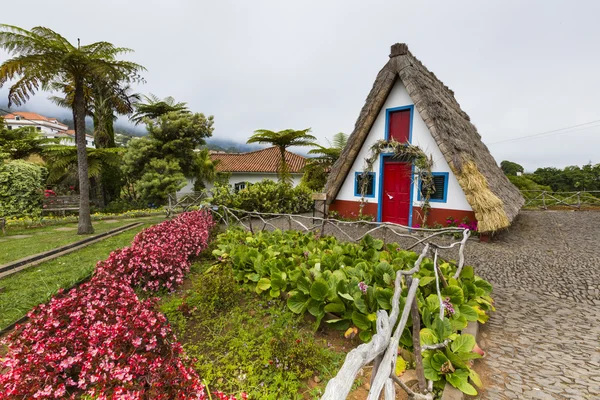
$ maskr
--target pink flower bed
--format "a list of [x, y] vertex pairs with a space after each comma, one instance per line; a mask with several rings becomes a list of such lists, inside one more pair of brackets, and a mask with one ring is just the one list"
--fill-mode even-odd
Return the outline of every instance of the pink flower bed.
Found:
[[[0, 359], [0, 399], [45, 398], [79, 398], [84, 395], [97, 399], [209, 399], [208, 395], [195, 371], [186, 365], [186, 359], [165, 317], [155, 309], [157, 299], [139, 300], [132, 286], [137, 285], [147, 290], [172, 289], [183, 280], [183, 276], [189, 269], [189, 258], [200, 253], [207, 245], [210, 229], [214, 224], [210, 215], [205, 212], [191, 212], [149, 228], [135, 237], [131, 247], [112, 253], [108, 260], [99, 263], [97, 273], [91, 281], [64, 293], [60, 291], [48, 304], [39, 306], [29, 314], [30, 319], [24, 326], [16, 328], [3, 342], [8, 353]], [[212, 398], [223, 400], [235, 398], [216, 392]]]
[[190, 257], [196, 256], [207, 246], [210, 230], [214, 225], [212, 217], [208, 212], [190, 212], [151, 227], [136, 235], [131, 246], [112, 252], [107, 260], [98, 263], [96, 270], [97, 276], [119, 277], [132, 286], [141, 288], [146, 291], [156, 291], [162, 289], [172, 290], [181, 284], [190, 267]]

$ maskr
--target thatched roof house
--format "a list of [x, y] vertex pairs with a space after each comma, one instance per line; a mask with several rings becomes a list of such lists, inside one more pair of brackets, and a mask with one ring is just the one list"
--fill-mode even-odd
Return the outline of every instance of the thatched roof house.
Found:
[[[378, 74], [342, 155], [332, 169], [326, 185], [327, 199], [330, 210], [335, 210], [344, 215], [358, 213], [362, 196], [357, 192], [358, 182], [362, 177], [358, 172], [364, 171], [364, 160], [369, 154], [368, 150], [376, 140], [394, 138], [398, 141], [414, 143], [431, 156], [434, 161], [433, 172], [437, 193], [432, 198], [428, 225], [437, 222], [444, 224], [447, 218], [477, 220], [480, 232], [492, 232], [509, 226], [518, 213], [524, 201], [517, 188], [508, 181], [485, 145], [468, 115], [461, 109], [452, 92], [409, 51], [406, 44], [394, 44], [391, 49], [389, 60]], [[405, 165], [383, 155], [374, 168], [366, 198], [368, 202], [362, 206], [362, 213], [371, 214], [379, 220], [414, 225], [419, 224], [420, 208], [420, 187], [413, 165]]]

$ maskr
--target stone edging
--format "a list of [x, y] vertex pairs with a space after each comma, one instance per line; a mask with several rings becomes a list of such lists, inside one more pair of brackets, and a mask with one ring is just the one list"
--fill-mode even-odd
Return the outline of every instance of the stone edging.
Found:
[[[466, 395], [465, 394], [448, 383], [446, 383], [440, 400], [464, 400]], [[480, 324], [477, 322], [469, 322], [466, 328], [461, 331], [461, 334], [469, 334], [475, 337], [477, 344], [479, 338]]]

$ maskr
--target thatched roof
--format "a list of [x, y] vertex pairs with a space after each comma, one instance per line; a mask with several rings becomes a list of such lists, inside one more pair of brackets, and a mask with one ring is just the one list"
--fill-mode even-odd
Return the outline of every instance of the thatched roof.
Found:
[[340, 157], [331, 170], [326, 186], [328, 204], [335, 199], [386, 99], [398, 78], [402, 81], [417, 109], [459, 182], [477, 218], [480, 232], [489, 232], [508, 227], [518, 213], [524, 201], [518, 190], [506, 177], [484, 144], [469, 117], [460, 107], [451, 90], [446, 86], [415, 57], [410, 52], [406, 44], [394, 44], [391, 49], [390, 59], [379, 73], [362, 109], [354, 129]]

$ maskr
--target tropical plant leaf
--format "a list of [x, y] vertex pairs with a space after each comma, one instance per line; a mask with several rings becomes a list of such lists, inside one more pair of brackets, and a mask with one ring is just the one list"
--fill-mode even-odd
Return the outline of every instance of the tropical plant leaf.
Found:
[[464, 393], [470, 395], [477, 395], [477, 391], [472, 385], [468, 383], [469, 372], [463, 369], [458, 369], [453, 373], [446, 375], [446, 380], [453, 386]]
[[323, 301], [326, 297], [328, 293], [329, 289], [328, 283], [322, 278], [318, 278], [313, 283], [310, 290], [310, 296], [315, 300], [319, 301]]
[[355, 310], [352, 314], [352, 320], [355, 326], [356, 325], [359, 329], [364, 330], [369, 330], [372, 328], [372, 324], [368, 317], [364, 314], [361, 313]]
[[475, 339], [472, 335], [468, 334], [462, 334], [456, 338], [450, 345], [451, 350], [456, 353], [459, 352], [471, 352], [473, 349], [476, 343]]
[[324, 307], [324, 311], [326, 312], [335, 313], [343, 313], [346, 309], [343, 303], [329, 303]]
[[305, 312], [307, 308], [308, 304], [309, 298], [308, 296], [300, 292], [295, 292], [288, 298], [287, 303], [288, 306], [291, 311], [297, 314], [301, 314]]
[[464, 301], [464, 295], [462, 289], [458, 286], [457, 286], [450, 285], [442, 289], [441, 293], [443, 297], [447, 297], [451, 299], [449, 300], [455, 305], [459, 305], [463, 303]]
[[479, 315], [476, 310], [472, 307], [466, 304], [461, 304], [458, 308], [460, 315], [464, 317], [467, 321], [471, 321], [471, 322], [479, 320], [478, 319]]

